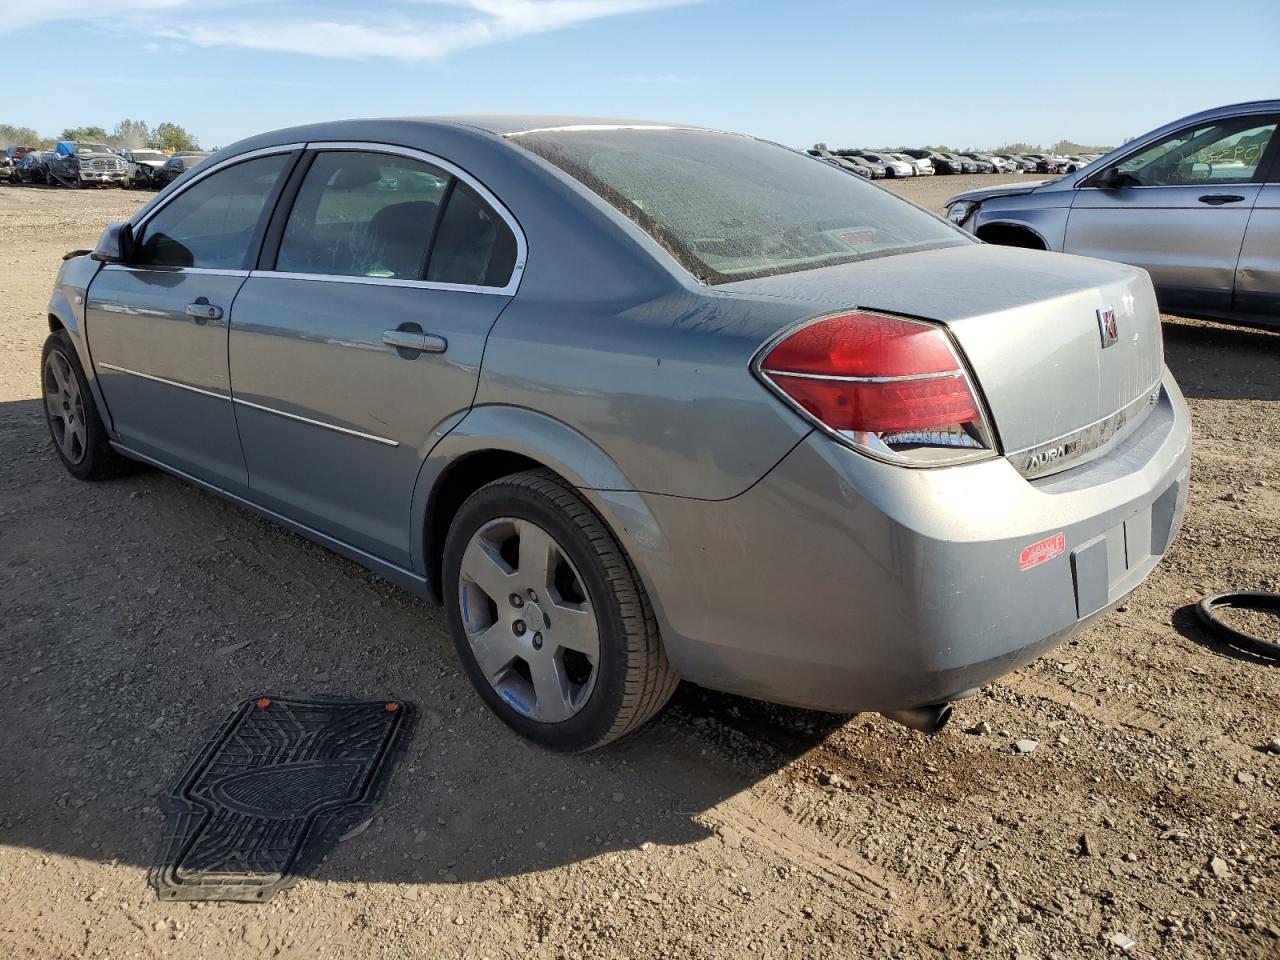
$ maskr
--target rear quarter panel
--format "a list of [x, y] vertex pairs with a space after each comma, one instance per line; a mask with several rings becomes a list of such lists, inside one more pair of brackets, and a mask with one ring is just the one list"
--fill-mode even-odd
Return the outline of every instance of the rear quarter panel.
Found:
[[761, 344], [780, 328], [806, 315], [804, 306], [676, 290], [637, 303], [619, 304], [567, 289], [558, 298], [546, 300], [521, 294], [500, 318], [486, 350], [476, 404], [531, 408], [585, 436], [617, 465], [619, 476], [600, 489], [629, 489], [711, 500], [734, 497], [755, 483], [810, 431], [808, 425], [774, 398], [750, 373], [749, 362]]

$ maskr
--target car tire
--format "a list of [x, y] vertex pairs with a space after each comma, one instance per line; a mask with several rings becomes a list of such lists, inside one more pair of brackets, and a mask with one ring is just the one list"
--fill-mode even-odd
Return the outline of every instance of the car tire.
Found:
[[88, 481], [104, 480], [128, 473], [135, 464], [112, 448], [76, 351], [65, 329], [50, 333], [43, 347], [41, 365], [41, 394], [45, 402], [46, 422], [56, 451], [65, 468], [77, 479]]
[[460, 507], [447, 533], [443, 562], [443, 592], [450, 627], [461, 662], [483, 700], [514, 731], [544, 747], [567, 753], [596, 749], [641, 727], [666, 704], [680, 681], [665, 657], [654, 613], [636, 571], [601, 518], [572, 488], [550, 471], [536, 470], [501, 478], [479, 489]]

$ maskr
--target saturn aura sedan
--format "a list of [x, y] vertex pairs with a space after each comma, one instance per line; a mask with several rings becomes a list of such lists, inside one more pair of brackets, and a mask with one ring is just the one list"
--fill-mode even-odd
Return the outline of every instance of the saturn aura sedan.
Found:
[[505, 117], [345, 121], [261, 134], [212, 155], [103, 236], [92, 254], [68, 255], [53, 290], [41, 373], [49, 430], [66, 469], [85, 481], [111, 476], [132, 460], [154, 465], [270, 518], [445, 606], [458, 654], [483, 700], [516, 731], [553, 749], [588, 750], [636, 729], [661, 708], [681, 677], [715, 689], [833, 712], [882, 711], [923, 730], [941, 726], [953, 701], [1048, 650], [1118, 602], [1147, 576], [1177, 533], [1187, 491], [1188, 413], [1165, 365], [1153, 290], [1145, 272], [1120, 264], [985, 245], [936, 216], [823, 162], [747, 136], [661, 124]]

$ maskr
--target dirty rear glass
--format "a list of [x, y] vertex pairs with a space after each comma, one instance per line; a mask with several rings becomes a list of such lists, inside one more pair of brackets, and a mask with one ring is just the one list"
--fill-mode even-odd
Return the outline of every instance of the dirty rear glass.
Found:
[[640, 226], [702, 281], [715, 284], [971, 242], [945, 223], [842, 169], [781, 147], [743, 136], [689, 129], [584, 127], [511, 134], [508, 139], [563, 169]]

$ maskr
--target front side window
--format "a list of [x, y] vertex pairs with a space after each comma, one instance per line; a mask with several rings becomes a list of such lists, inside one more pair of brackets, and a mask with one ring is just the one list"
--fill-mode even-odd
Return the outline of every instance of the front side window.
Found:
[[267, 200], [291, 160], [288, 154], [279, 154], [245, 161], [211, 174], [179, 194], [146, 223], [137, 244], [133, 264], [141, 266], [190, 267], [230, 269], [247, 269], [257, 249], [251, 251]]
[[1177, 185], [1247, 183], [1254, 180], [1260, 162], [1276, 130], [1276, 118], [1244, 117], [1210, 122], [1174, 134], [1130, 156], [1118, 165], [1122, 184], [1130, 186], [1164, 186]]
[[690, 129], [569, 127], [509, 135], [510, 140], [562, 169], [634, 221], [704, 283], [718, 283], [973, 242], [932, 215], [833, 166], [787, 149], [743, 136]]
[[276, 263], [277, 271], [394, 279], [421, 279], [426, 268], [427, 253], [450, 175], [415, 160], [387, 154], [337, 151], [319, 153], [308, 171], [286, 223]]

